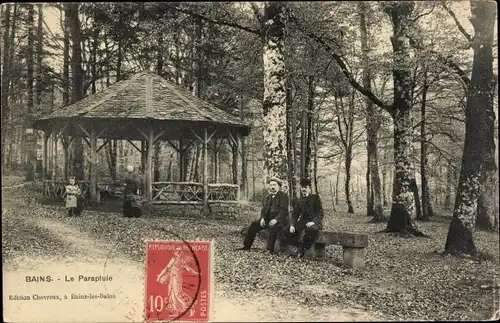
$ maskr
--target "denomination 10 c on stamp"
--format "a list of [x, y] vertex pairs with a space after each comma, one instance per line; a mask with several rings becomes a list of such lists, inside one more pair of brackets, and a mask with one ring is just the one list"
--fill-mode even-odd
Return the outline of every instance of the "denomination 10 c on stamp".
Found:
[[147, 322], [163, 321], [208, 322], [211, 314], [212, 270], [212, 256], [213, 246], [211, 241], [155, 241], [146, 241], [146, 257], [145, 318]]

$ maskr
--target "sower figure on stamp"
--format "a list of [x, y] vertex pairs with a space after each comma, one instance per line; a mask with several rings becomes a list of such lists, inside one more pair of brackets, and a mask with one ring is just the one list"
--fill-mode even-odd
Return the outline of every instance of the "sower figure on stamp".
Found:
[[276, 177], [271, 177], [268, 182], [270, 194], [264, 199], [260, 214], [260, 219], [252, 222], [249, 227], [243, 243], [243, 247], [239, 250], [250, 250], [251, 247], [258, 232], [264, 229], [268, 229], [267, 250], [273, 253], [275, 243], [278, 237], [281, 233], [283, 229], [288, 223], [289, 211], [288, 212], [289, 202], [288, 195], [280, 190], [282, 182]]
[[[190, 266], [190, 263], [196, 264], [193, 257], [183, 255], [182, 247], [177, 247], [173, 256], [167, 265], [157, 276], [157, 281], [161, 284], [167, 284], [168, 288], [168, 309], [176, 316], [185, 312], [193, 301], [192, 297], [187, 294], [183, 289], [183, 272], [186, 271], [194, 275], [199, 275], [201, 274]], [[192, 307], [188, 316], [193, 316], [195, 311], [195, 307]]]
[[65, 190], [66, 198], [66, 203], [65, 205], [68, 210], [68, 216], [76, 216], [80, 215], [81, 211], [81, 191], [78, 185], [76, 185], [75, 177], [69, 177], [69, 184], [65, 186], [66, 192]]
[[139, 184], [134, 173], [134, 167], [128, 164], [127, 169], [127, 175], [124, 182], [124, 188], [123, 195], [124, 193], [123, 210], [123, 217], [141, 217], [141, 209], [137, 206], [135, 201], [138, 197], [139, 191]]
[[[300, 179], [300, 185], [301, 197], [292, 201], [293, 209], [290, 221], [290, 225], [284, 229], [282, 245], [299, 245], [299, 250], [298, 257], [303, 257], [306, 249], [307, 250], [316, 242], [319, 232], [323, 226], [323, 219], [324, 215], [321, 200], [319, 196], [315, 194], [311, 194], [311, 181], [307, 178]], [[299, 238], [303, 232], [304, 234], [302, 239]]]

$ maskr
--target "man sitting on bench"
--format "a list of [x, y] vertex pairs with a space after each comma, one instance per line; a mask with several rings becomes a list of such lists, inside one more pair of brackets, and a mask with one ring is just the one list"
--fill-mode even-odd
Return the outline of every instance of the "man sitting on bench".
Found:
[[[297, 245], [300, 243], [299, 247], [298, 258], [302, 258], [306, 250], [307, 250], [314, 244], [318, 237], [319, 231], [323, 226], [323, 210], [321, 200], [319, 196], [315, 194], [311, 194], [311, 180], [307, 178], [302, 178], [300, 181], [301, 198], [293, 200], [293, 209], [290, 221], [290, 225], [284, 229], [282, 242], [283, 246], [292, 245], [290, 244]], [[301, 241], [298, 241], [303, 230], [305, 233]]]
[[268, 229], [267, 249], [270, 253], [274, 252], [274, 246], [277, 239], [286, 225], [288, 224], [288, 211], [289, 199], [287, 194], [280, 190], [282, 183], [277, 177], [271, 177], [268, 182], [270, 194], [264, 199], [260, 215], [260, 219], [252, 222], [249, 227], [243, 245], [244, 246], [238, 250], [250, 250], [251, 247], [258, 232], [264, 229]]

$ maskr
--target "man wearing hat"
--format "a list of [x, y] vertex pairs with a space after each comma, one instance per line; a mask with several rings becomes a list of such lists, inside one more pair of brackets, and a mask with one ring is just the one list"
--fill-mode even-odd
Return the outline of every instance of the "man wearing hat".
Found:
[[268, 229], [267, 250], [274, 252], [274, 246], [279, 234], [281, 234], [288, 222], [289, 211], [288, 213], [289, 202], [288, 195], [280, 190], [282, 184], [281, 180], [276, 177], [272, 177], [268, 180], [269, 190], [269, 194], [263, 201], [263, 205], [261, 209], [259, 220], [253, 221], [250, 225], [243, 243], [243, 247], [239, 250], [250, 250], [255, 238], [256, 234], [263, 229]]
[[[292, 201], [293, 209], [290, 221], [290, 225], [284, 229], [282, 245], [299, 244], [299, 250], [298, 257], [303, 257], [305, 250], [307, 250], [313, 245], [317, 238], [319, 233], [323, 226], [323, 210], [321, 200], [319, 196], [315, 194], [311, 194], [311, 180], [307, 178], [302, 178], [300, 181], [300, 185], [301, 197]], [[304, 230], [304, 236], [300, 241], [300, 236]]]

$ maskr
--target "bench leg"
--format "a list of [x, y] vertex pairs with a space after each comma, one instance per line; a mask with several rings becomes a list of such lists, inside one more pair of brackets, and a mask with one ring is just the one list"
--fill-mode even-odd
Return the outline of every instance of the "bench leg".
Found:
[[347, 247], [343, 246], [343, 265], [348, 268], [363, 268], [365, 265], [365, 248], [361, 248]]
[[314, 245], [315, 257], [318, 258], [324, 258], [326, 254], [326, 245], [321, 243], [315, 243]]

